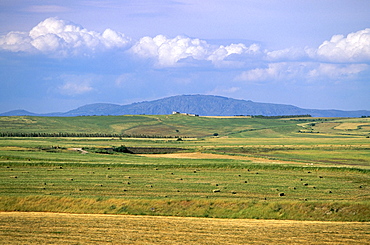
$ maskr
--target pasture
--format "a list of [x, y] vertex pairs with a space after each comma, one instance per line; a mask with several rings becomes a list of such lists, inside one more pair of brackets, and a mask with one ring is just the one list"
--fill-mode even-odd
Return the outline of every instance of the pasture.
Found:
[[[234, 222], [227, 219], [238, 219], [235, 224], [249, 227], [247, 219], [259, 219], [310, 221], [363, 222], [358, 231], [366, 230], [370, 217], [370, 122], [369, 118], [288, 118], [276, 119], [237, 117], [225, 118], [191, 117], [180, 115], [151, 116], [141, 115], [136, 116], [55, 118], [31, 117], [0, 117], [0, 170], [0, 210], [8, 212], [55, 212], [59, 213], [121, 215], [126, 218], [143, 217], [125, 215], [144, 215], [151, 220], [147, 225], [152, 227], [160, 224], [165, 216], [190, 217], [199, 217], [208, 222]], [[339, 242], [365, 239], [368, 233], [358, 233], [356, 239], [335, 228], [330, 235]], [[13, 213], [24, 217], [20, 232], [27, 230], [27, 226], [32, 218], [23, 213]], [[10, 213], [1, 213], [0, 218], [3, 222], [9, 218]], [[3, 229], [2, 237], [14, 231], [10, 227], [7, 234]], [[101, 216], [81, 216], [79, 223], [86, 218]], [[188, 218], [181, 221], [190, 220], [195, 224], [199, 221]], [[330, 223], [319, 223], [328, 228]], [[78, 216], [62, 216], [71, 219]], [[243, 238], [235, 235], [235, 241]], [[340, 232], [343, 236], [332, 236]], [[316, 240], [310, 240], [309, 244], [314, 244]], [[118, 218], [122, 216], [105, 216]], [[279, 223], [285, 227], [287, 223]]]

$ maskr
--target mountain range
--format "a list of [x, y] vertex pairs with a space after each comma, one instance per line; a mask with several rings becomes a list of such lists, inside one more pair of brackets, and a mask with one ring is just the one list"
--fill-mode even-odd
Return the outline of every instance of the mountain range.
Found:
[[280, 116], [287, 115], [310, 115], [314, 117], [353, 117], [370, 116], [370, 111], [364, 110], [352, 111], [332, 110], [304, 109], [291, 105], [255, 102], [248, 100], [243, 100], [211, 95], [179, 95], [151, 101], [146, 101], [124, 105], [111, 104], [107, 103], [100, 103], [90, 104], [65, 112], [41, 114], [34, 113], [23, 110], [15, 110], [0, 114], [0, 116], [53, 116], [62, 117], [104, 115], [138, 115], [142, 114], [149, 115], [164, 115], [176, 112], [194, 114], [202, 116], [223, 116], [246, 115]]

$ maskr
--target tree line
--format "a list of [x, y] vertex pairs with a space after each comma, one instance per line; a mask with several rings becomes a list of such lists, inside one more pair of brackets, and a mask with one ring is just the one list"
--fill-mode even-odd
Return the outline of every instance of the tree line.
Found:
[[105, 138], [109, 137], [116, 138], [179, 138], [179, 136], [171, 136], [155, 135], [135, 134], [129, 135], [131, 134], [123, 134], [101, 133], [63, 133], [61, 132], [57, 133], [35, 132], [0, 132], [0, 137], [100, 137]]

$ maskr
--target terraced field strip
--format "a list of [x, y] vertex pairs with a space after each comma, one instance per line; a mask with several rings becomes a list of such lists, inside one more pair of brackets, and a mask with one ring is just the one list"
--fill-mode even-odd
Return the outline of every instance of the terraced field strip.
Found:
[[370, 238], [370, 222], [326, 222], [304, 221], [260, 220], [192, 218], [153, 216], [109, 215], [46, 213], [0, 212], [0, 238], [3, 244], [369, 244]]

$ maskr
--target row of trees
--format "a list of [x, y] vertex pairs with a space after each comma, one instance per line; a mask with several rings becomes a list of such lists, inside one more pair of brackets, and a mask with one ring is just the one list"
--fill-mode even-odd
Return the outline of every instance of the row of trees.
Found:
[[179, 138], [179, 136], [171, 136], [153, 135], [149, 135], [139, 134], [135, 135], [123, 134], [101, 133], [60, 133], [62, 132], [56, 133], [34, 132], [0, 132], [0, 137], [100, 137], [107, 138], [105, 137], [122, 138]]

